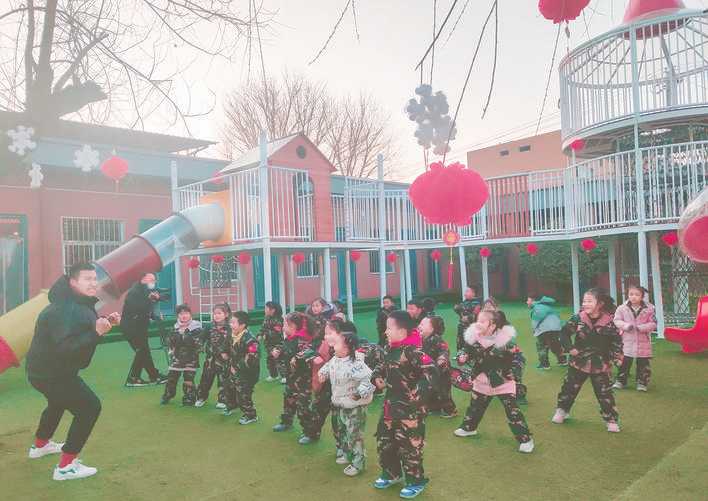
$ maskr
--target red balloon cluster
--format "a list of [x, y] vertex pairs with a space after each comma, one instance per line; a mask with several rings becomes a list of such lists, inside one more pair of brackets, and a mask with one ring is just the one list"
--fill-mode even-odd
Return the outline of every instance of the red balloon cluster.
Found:
[[390, 263], [395, 263], [397, 259], [397, 254], [394, 252], [389, 252], [386, 257], [386, 260]]
[[240, 265], [248, 265], [251, 261], [251, 256], [249, 252], [243, 251], [239, 253], [237, 258]]
[[361, 251], [357, 250], [353, 250], [351, 251], [350, 252], [350, 259], [355, 262], [359, 261], [362, 256], [362, 255]]
[[292, 261], [296, 264], [302, 264], [305, 260], [305, 254], [302, 252], [294, 252], [292, 256]]
[[430, 256], [432, 260], [437, 262], [438, 261], [441, 259], [442, 255], [441, 251], [437, 249], [434, 249], [430, 254]]
[[528, 254], [532, 256], [536, 256], [538, 253], [539, 249], [537, 244], [533, 243], [528, 243], [526, 246], [526, 250]]
[[444, 224], [467, 225], [471, 223], [472, 216], [480, 210], [488, 199], [489, 194], [487, 184], [477, 172], [457, 162], [445, 167], [441, 162], [431, 163], [428, 170], [414, 180], [409, 189], [409, 196], [414, 206], [429, 224]]
[[225, 259], [226, 258], [222, 255], [218, 254], [217, 255], [213, 255], [211, 258], [212, 262], [216, 264], [220, 264], [224, 263]]
[[583, 250], [587, 253], [593, 250], [597, 247], [597, 243], [592, 239], [585, 239], [581, 241], [581, 246]]
[[486, 258], [490, 257], [492, 253], [490, 248], [486, 247], [482, 247], [479, 252], [479, 254], [482, 258]]
[[678, 238], [678, 234], [676, 231], [672, 231], [662, 235], [661, 238], [662, 242], [669, 247], [673, 247], [677, 245], [679, 240]]
[[103, 174], [117, 183], [128, 173], [128, 164], [126, 160], [120, 157], [113, 155], [103, 162], [100, 168]]
[[552, 20], [554, 24], [570, 21], [576, 19], [582, 12], [584, 8], [588, 6], [590, 0], [539, 0], [538, 5], [539, 12], [548, 20]]
[[189, 269], [198, 269], [200, 265], [200, 261], [198, 257], [193, 257], [188, 260], [187, 264]]

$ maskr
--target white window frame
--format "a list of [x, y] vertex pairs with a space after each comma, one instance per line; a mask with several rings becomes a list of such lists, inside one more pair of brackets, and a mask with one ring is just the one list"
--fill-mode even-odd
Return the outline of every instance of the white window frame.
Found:
[[[119, 219], [76, 216], [62, 216], [60, 219], [60, 231], [62, 243], [62, 268], [66, 273], [72, 264], [67, 262], [68, 253], [67, 251], [71, 246], [84, 248], [85, 261], [94, 261], [99, 259], [117, 248], [124, 243], [125, 235], [125, 221]], [[99, 224], [103, 223], [116, 224], [118, 232], [114, 239], [106, 240], [100, 240], [84, 238], [75, 238], [69, 239], [65, 232], [65, 224], [72, 224], [75, 226], [74, 231], [88, 233], [93, 230], [94, 236], [97, 231], [96, 227], [90, 228], [93, 223]], [[84, 228], [75, 228], [83, 223], [86, 227]], [[78, 235], [71, 235], [75, 237]]]
[[304, 262], [296, 266], [296, 278], [316, 278], [320, 276], [320, 271], [319, 254], [315, 252], [306, 253]]
[[[369, 274], [379, 274], [379, 250], [369, 250]], [[386, 274], [391, 274], [395, 273], [395, 268], [394, 264], [387, 261], [386, 259]], [[376, 270], [373, 270], [373, 265], [376, 264]]]

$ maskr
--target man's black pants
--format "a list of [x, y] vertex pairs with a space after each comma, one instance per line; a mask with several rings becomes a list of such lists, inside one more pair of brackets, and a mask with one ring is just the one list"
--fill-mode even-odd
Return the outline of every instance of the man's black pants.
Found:
[[129, 373], [129, 377], [140, 378], [142, 374], [143, 369], [147, 372], [150, 380], [156, 380], [159, 376], [159, 372], [155, 367], [152, 359], [151, 352], [148, 342], [148, 335], [146, 330], [146, 331], [126, 333], [129, 344], [135, 352], [135, 356]]
[[65, 411], [68, 410], [74, 417], [68, 432], [67, 438], [62, 450], [68, 454], [78, 454], [84, 446], [96, 422], [101, 411], [101, 402], [97, 396], [78, 375], [71, 377], [53, 380], [29, 380], [33, 387], [44, 395], [48, 403], [46, 408], [42, 413], [36, 434], [37, 438], [47, 440], [53, 436]]

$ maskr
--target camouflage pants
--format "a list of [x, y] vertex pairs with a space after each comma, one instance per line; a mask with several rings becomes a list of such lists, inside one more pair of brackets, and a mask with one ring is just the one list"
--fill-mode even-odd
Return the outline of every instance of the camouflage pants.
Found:
[[272, 378], [280, 378], [284, 377], [287, 373], [287, 369], [284, 365], [280, 359], [273, 358], [271, 351], [273, 350], [268, 350], [268, 352], [266, 360], [266, 364], [269, 375]]
[[512, 371], [513, 377], [516, 383], [516, 399], [521, 401], [523, 404], [526, 400], [527, 394], [527, 387], [522, 382], [523, 373], [526, 363], [525, 357], [520, 353], [516, 353], [512, 362]]
[[[515, 395], [511, 394], [496, 395], [502, 403], [506, 414], [509, 428], [516, 439], [520, 443], [524, 443], [530, 440], [530, 432], [524, 416], [517, 404]], [[463, 429], [471, 431], [477, 429], [493, 397], [474, 391], [473, 390], [470, 403], [461, 426]]]
[[537, 353], [538, 355], [539, 365], [546, 367], [550, 367], [549, 350], [555, 355], [559, 364], [562, 364], [566, 362], [566, 356], [563, 351], [559, 338], [559, 331], [547, 331], [535, 337]]
[[366, 457], [364, 440], [364, 436], [366, 424], [367, 410], [367, 406], [359, 406], [351, 409], [345, 408], [333, 408], [332, 412], [334, 436], [338, 451], [342, 451], [347, 457], [353, 466], [360, 470], [365, 469]]
[[[636, 383], [648, 386], [651, 377], [650, 358], [638, 357], [636, 359], [637, 363], [636, 370]], [[631, 367], [635, 358], [626, 356], [624, 356], [622, 364], [618, 372], [616, 380], [624, 385], [627, 384]]]
[[224, 379], [224, 369], [210, 360], [206, 360], [203, 367], [197, 392], [197, 398], [200, 400], [207, 400], [210, 391], [216, 378], [217, 382], [217, 385], [219, 389], [218, 396], [218, 402], [225, 403], [224, 387], [223, 383]]
[[417, 484], [425, 481], [423, 463], [423, 450], [425, 442], [425, 426], [424, 415], [414, 419], [386, 419], [382, 416], [378, 424], [376, 433], [377, 441], [377, 448], [380, 466], [387, 477], [391, 479], [399, 478], [403, 473], [407, 484]]
[[294, 380], [289, 377], [285, 387], [283, 398], [283, 412], [281, 415], [281, 423], [287, 425], [292, 425], [296, 414], [306, 435], [310, 430], [312, 425], [313, 419], [311, 407], [312, 391], [309, 384], [301, 380]]
[[227, 409], [232, 410], [238, 408], [242, 411], [244, 417], [251, 419], [256, 417], [257, 413], [252, 399], [254, 386], [251, 382], [248, 382], [237, 376], [232, 375], [225, 380], [224, 390], [225, 402]]
[[428, 407], [430, 411], [435, 411], [439, 410], [449, 415], [457, 413], [457, 409], [455, 403], [452, 398], [452, 384], [450, 372], [449, 370], [442, 371], [441, 369], [438, 386], [432, 391], [430, 403]]
[[615, 403], [614, 395], [611, 386], [609, 373], [597, 373], [591, 374], [580, 371], [570, 366], [561, 388], [559, 395], [558, 393], [557, 407], [567, 412], [569, 412], [582, 386], [587, 378], [590, 378], [597, 400], [600, 406], [601, 414], [602, 418], [607, 422], [616, 422], [619, 416]]
[[169, 400], [175, 397], [176, 393], [176, 387], [181, 376], [183, 379], [183, 383], [182, 387], [183, 393], [183, 397], [182, 401], [184, 405], [194, 405], [196, 398], [196, 391], [194, 382], [195, 376], [195, 371], [186, 371], [170, 370], [168, 373], [168, 378], [163, 396], [163, 400]]
[[[326, 421], [328, 414], [332, 411], [331, 399], [332, 395], [330, 382], [326, 381], [322, 386], [319, 392], [314, 392], [313, 396], [311, 413], [312, 421], [307, 427], [306, 434], [313, 438], [319, 437]], [[332, 427], [335, 428], [335, 416], [332, 412]]]
[[457, 353], [463, 348], [465, 344], [464, 337], [464, 333], [470, 324], [458, 323], [457, 330], [456, 347]]

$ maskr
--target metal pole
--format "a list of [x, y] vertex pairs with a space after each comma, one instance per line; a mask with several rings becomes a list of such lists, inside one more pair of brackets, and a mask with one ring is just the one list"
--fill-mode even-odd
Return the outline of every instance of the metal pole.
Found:
[[379, 271], [380, 293], [380, 301], [382, 304], [383, 298], [387, 293], [386, 274], [386, 259], [385, 252], [386, 230], [385, 205], [384, 178], [383, 155], [378, 153], [377, 158], [378, 189], [378, 206], [379, 252]]
[[354, 318], [353, 305], [352, 282], [351, 271], [351, 267], [350, 250], [346, 250], [345, 255], [345, 274], [346, 292], [347, 314], [347, 319], [352, 322]]
[[411, 266], [410, 251], [411, 250], [405, 249], [403, 250], [404, 256], [405, 286], [406, 296], [409, 300], [413, 298], [412, 291]]
[[460, 275], [461, 292], [462, 300], [464, 300], [464, 293], [466, 288], [468, 287], [467, 272], [465, 256], [465, 249], [461, 244], [458, 248], [459, 259]]
[[619, 301], [617, 290], [617, 278], [616, 255], [617, 242], [615, 238], [611, 238], [609, 242], [608, 249], [608, 261], [609, 283], [609, 292], [611, 297], [617, 302]]
[[267, 143], [267, 136], [265, 130], [260, 133], [259, 150], [259, 166], [260, 224], [263, 246], [263, 269], [264, 291], [265, 301], [272, 301], [272, 279], [271, 260], [270, 237], [269, 185], [267, 162], [268, 162]]
[[325, 248], [323, 251], [324, 282], [324, 297], [328, 302], [332, 302], [332, 288], [331, 271], [331, 267], [330, 248]]
[[245, 272], [245, 266], [238, 263], [238, 270], [239, 282], [241, 301], [241, 309], [244, 311], [248, 311], [248, 292], [246, 287]]
[[399, 286], [399, 289], [401, 304], [407, 304], [408, 299], [406, 295], [405, 273], [404, 260], [399, 259], [398, 262]]
[[294, 313], [295, 309], [295, 273], [295, 266], [291, 256], [288, 256], [289, 274], [288, 284], [289, 292], [289, 311]]
[[573, 299], [573, 310], [576, 314], [580, 309], [580, 291], [579, 268], [579, 260], [577, 244], [578, 243], [570, 241], [571, 251], [571, 273], [572, 277]]
[[286, 298], [286, 282], [285, 267], [283, 259], [286, 257], [283, 255], [278, 255], [278, 264], [279, 286], [279, 300], [280, 304], [285, 312]]
[[660, 256], [660, 250], [658, 244], [657, 232], [651, 232], [649, 235], [649, 242], [651, 254], [652, 285], [653, 299], [657, 323], [657, 334], [659, 338], [664, 338], [664, 330], [665, 324], [663, 298], [661, 279]]
[[[176, 160], [171, 160], [170, 165], [171, 196], [173, 212], [178, 212], [180, 209], [179, 205], [178, 186], [178, 168]], [[183, 304], [182, 276], [181, 267], [181, 257], [174, 260], [175, 285], [175, 298], [176, 304]]]
[[490, 295], [489, 288], [488, 261], [488, 257], [482, 257], [482, 275], [483, 293], [483, 297], [485, 300], [489, 298]]

